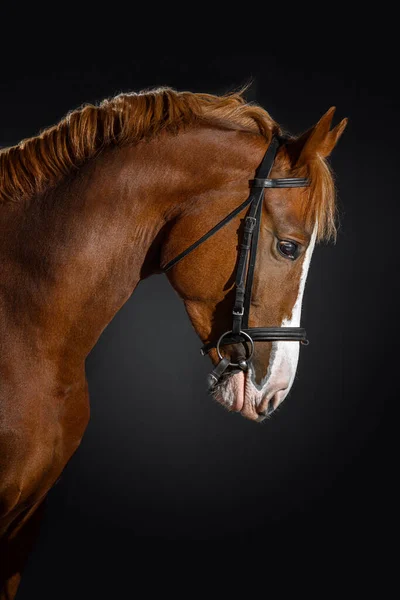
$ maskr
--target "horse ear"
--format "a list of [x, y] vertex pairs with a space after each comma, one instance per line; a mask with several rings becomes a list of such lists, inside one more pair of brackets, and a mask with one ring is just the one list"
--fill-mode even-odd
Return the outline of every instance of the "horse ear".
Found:
[[293, 167], [299, 167], [308, 163], [317, 155], [324, 157], [329, 156], [343, 132], [347, 124], [348, 118], [344, 119], [330, 131], [330, 127], [336, 107], [331, 107], [322, 117], [317, 124], [307, 131], [296, 140], [288, 143], [288, 149]]

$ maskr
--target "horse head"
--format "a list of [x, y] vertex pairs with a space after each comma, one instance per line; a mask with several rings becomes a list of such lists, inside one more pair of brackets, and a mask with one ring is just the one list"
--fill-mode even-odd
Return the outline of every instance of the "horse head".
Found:
[[[346, 126], [346, 118], [330, 130], [334, 110], [333, 106], [314, 126], [298, 138], [284, 138], [272, 152], [273, 137], [253, 183], [252, 196], [164, 266], [172, 283], [182, 298], [195, 329], [205, 344], [203, 353], [209, 353], [215, 367], [208, 384], [215, 398], [227, 408], [253, 420], [262, 421], [282, 403], [293, 385], [299, 357], [299, 341], [306, 342], [305, 333], [299, 326], [305, 283], [316, 241], [334, 236], [334, 187], [331, 173], [326, 161]], [[184, 224], [187, 231], [196, 231], [202, 213], [185, 214]], [[264, 169], [264, 179], [259, 179], [259, 170]], [[165, 253], [168, 257], [169, 244], [167, 240]], [[250, 206], [247, 216], [244, 209]]]

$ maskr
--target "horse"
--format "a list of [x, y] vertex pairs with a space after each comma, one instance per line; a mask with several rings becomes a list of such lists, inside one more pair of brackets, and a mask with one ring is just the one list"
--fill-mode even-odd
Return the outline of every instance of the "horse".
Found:
[[25, 563], [34, 542], [46, 496], [81, 443], [89, 418], [89, 394], [84, 361], [107, 325], [144, 278], [164, 272], [185, 306], [188, 316], [214, 366], [209, 383], [211, 394], [225, 409], [257, 422], [265, 421], [286, 397], [294, 381], [299, 353], [299, 341], [306, 341], [299, 324], [305, 281], [316, 241], [335, 239], [335, 188], [328, 158], [346, 126], [346, 118], [331, 129], [335, 107], [330, 108], [314, 126], [300, 136], [289, 136], [260, 105], [245, 102], [243, 90], [220, 96], [163, 88], [120, 94], [95, 105], [87, 104], [69, 113], [55, 126], [0, 152], [0, 447], [0, 599], [14, 599]]

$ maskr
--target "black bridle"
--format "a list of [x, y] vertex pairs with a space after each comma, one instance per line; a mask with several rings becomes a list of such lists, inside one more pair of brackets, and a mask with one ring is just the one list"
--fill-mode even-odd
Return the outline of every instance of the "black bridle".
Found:
[[[246, 216], [242, 243], [240, 244], [235, 283], [235, 300], [232, 314], [233, 318], [232, 329], [222, 334], [217, 342], [210, 342], [202, 347], [201, 352], [204, 357], [212, 348], [216, 348], [220, 361], [210, 375], [209, 380], [210, 387], [214, 387], [218, 383], [226, 369], [230, 366], [247, 370], [248, 364], [254, 353], [254, 341], [297, 341], [308, 345], [305, 329], [300, 327], [277, 327], [249, 328], [248, 323], [255, 266], [262, 210], [262, 201], [265, 188], [283, 188], [306, 187], [310, 185], [310, 181], [306, 178], [290, 178], [270, 179], [269, 176], [278, 150], [283, 140], [274, 136], [256, 172], [256, 177], [251, 183], [251, 190], [249, 198], [234, 210], [192, 245], [164, 266], [163, 273], [168, 271], [196, 248], [228, 223], [246, 207], [250, 207]], [[247, 357], [233, 364], [228, 357], [223, 357], [220, 350], [221, 346], [246, 342], [250, 343], [250, 350]]]

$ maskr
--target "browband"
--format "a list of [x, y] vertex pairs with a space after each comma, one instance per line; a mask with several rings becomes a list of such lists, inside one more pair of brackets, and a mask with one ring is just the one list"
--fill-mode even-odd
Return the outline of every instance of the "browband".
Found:
[[250, 181], [251, 187], [262, 188], [285, 188], [306, 187], [310, 186], [311, 181], [307, 178], [284, 178], [274, 179], [266, 178], [262, 179], [256, 178]]

